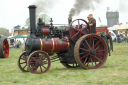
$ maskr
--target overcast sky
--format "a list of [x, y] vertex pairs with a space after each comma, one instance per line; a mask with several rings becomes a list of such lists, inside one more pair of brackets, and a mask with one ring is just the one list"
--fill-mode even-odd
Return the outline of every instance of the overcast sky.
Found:
[[[37, 0], [0, 0], [0, 27], [4, 27], [10, 30], [14, 28], [13, 27], [17, 25], [21, 25], [22, 28], [25, 24], [25, 20], [29, 17], [29, 11], [27, 7], [35, 2]], [[118, 10], [119, 12], [119, 22], [125, 23], [128, 22], [128, 10], [127, 12], [128, 5], [126, 3], [128, 2], [124, 2], [127, 0], [101, 0], [102, 2], [94, 6], [96, 7], [95, 10], [86, 10], [82, 12], [77, 16], [73, 17], [73, 19], [82, 18], [86, 20], [87, 20], [87, 15], [91, 13], [95, 16], [94, 17], [97, 21], [97, 26], [102, 25], [107, 25], [106, 15], [107, 7], [109, 7], [113, 10]], [[75, 1], [76, 0], [53, 0], [58, 2], [54, 2], [55, 4], [55, 6], [54, 6], [48, 10], [45, 14], [46, 14], [53, 18], [54, 24], [66, 24], [68, 23], [67, 19], [69, 14], [70, 9], [72, 8]], [[102, 23], [99, 22], [98, 17], [100, 17], [102, 22]], [[44, 14], [43, 9], [42, 12]], [[48, 5], [47, 7], [49, 7]]]

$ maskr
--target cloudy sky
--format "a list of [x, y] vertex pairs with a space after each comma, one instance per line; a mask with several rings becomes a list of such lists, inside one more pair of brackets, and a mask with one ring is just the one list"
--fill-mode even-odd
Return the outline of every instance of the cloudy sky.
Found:
[[[32, 4], [33, 4], [38, 0], [0, 0], [0, 27], [4, 27], [10, 30], [15, 26], [17, 25], [21, 25], [23, 27], [25, 25], [25, 21], [29, 16], [29, 11], [27, 7]], [[82, 18], [86, 20], [88, 19], [86, 18], [88, 14], [92, 13], [97, 21], [97, 26], [102, 25], [107, 25], [106, 15], [107, 7], [109, 7], [114, 11], [118, 10], [120, 12], [119, 15], [120, 16], [119, 21], [120, 23], [124, 23], [128, 22], [128, 13], [127, 9], [128, 7], [127, 0], [100, 0], [103, 1], [97, 4], [94, 3], [95, 9], [92, 10], [92, 9], [82, 11], [79, 15], [73, 17], [73, 19]], [[75, 2], [75, 0], [52, 0], [53, 1], [52, 4], [48, 2], [45, 4], [49, 4], [48, 5], [44, 7], [46, 7], [48, 11], [45, 10], [44, 12], [42, 9], [42, 13], [44, 13], [48, 15], [53, 18], [54, 24], [66, 24], [68, 23], [67, 20], [69, 13], [70, 10], [73, 6]], [[99, 22], [98, 17], [100, 17], [102, 22], [102, 23]], [[50, 1], [51, 0], [46, 0], [46, 1]]]

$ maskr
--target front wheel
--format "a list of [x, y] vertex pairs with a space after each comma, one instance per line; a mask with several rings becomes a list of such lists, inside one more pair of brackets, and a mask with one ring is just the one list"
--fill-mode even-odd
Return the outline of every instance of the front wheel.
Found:
[[27, 66], [30, 72], [37, 74], [40, 74], [45, 73], [49, 70], [51, 63], [51, 61], [48, 55], [46, 55], [48, 54], [43, 51], [33, 51], [35, 52], [31, 53], [27, 61]]

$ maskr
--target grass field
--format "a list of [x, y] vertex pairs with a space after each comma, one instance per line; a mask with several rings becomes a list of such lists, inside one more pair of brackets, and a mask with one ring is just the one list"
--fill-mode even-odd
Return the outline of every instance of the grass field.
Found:
[[22, 52], [21, 53], [21, 49], [10, 49], [10, 53], [9, 58], [5, 59], [0, 59], [0, 85], [128, 85], [128, 45], [127, 43], [123, 43], [119, 44], [115, 43], [114, 46], [114, 52], [111, 53], [112, 56], [108, 56], [108, 58], [106, 62], [102, 68], [93, 70], [86, 70], [79, 68], [72, 69], [68, 69], [61, 65], [62, 64], [58, 62], [60, 61], [51, 64], [51, 68], [50, 69], [47, 73], [43, 74], [33, 74], [29, 72], [25, 73], [20, 71], [19, 67], [18, 69], [17, 61], [19, 56]]

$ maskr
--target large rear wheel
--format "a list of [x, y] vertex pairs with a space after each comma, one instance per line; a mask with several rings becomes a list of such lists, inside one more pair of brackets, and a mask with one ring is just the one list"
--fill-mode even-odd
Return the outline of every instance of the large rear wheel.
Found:
[[101, 37], [95, 34], [90, 34], [82, 36], [80, 39], [79, 38], [75, 45], [74, 50], [74, 54], [76, 62], [83, 68], [90, 69], [96, 69], [102, 67], [106, 61], [108, 53], [108, 51], [106, 43]]

